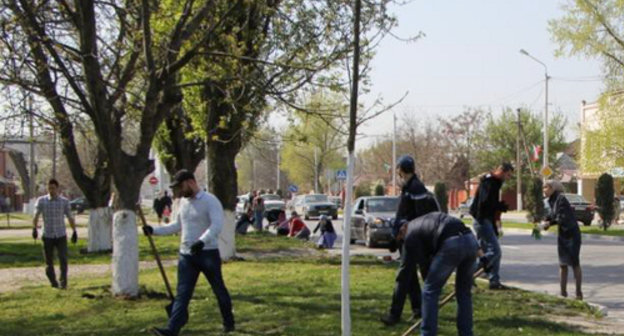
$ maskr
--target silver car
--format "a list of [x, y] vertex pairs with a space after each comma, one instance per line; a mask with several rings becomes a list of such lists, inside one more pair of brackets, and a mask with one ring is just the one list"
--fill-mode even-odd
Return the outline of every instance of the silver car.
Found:
[[370, 196], [366, 197], [361, 197], [356, 200], [354, 204], [354, 211], [351, 220], [351, 244], [358, 240], [364, 240], [366, 247], [373, 247], [378, 245], [391, 243], [392, 239], [392, 227], [397, 209], [399, 204], [399, 198], [390, 196]]

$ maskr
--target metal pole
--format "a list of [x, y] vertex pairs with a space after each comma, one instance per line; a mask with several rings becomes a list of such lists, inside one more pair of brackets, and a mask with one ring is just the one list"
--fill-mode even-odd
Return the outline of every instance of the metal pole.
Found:
[[314, 151], [314, 174], [315, 178], [314, 185], [314, 192], [317, 193], [318, 193], [318, 168], [317, 149], [315, 146]]
[[520, 156], [521, 150], [520, 144], [521, 128], [521, 115], [520, 113], [521, 111], [518, 107], [517, 112], [517, 128], [516, 151], [516, 168], [517, 190], [517, 210], [522, 212], [522, 190], [521, 173], [522, 169], [521, 164], [521, 154]]
[[545, 66], [545, 101], [544, 124], [543, 135], [544, 149], [543, 164], [546, 168], [549, 164], [548, 156], [549, 158], [549, 148], [548, 125], [548, 87], [549, 77], [547, 72], [547, 68]]
[[396, 163], [396, 116], [393, 112], [393, 130], [392, 151], [392, 161], [391, 165], [392, 175], [393, 195], [397, 195], [396, 190], [397, 186], [396, 181], [396, 171], [395, 167]]
[[276, 192], [280, 189], [280, 149], [278, 144], [277, 149], [277, 175]]

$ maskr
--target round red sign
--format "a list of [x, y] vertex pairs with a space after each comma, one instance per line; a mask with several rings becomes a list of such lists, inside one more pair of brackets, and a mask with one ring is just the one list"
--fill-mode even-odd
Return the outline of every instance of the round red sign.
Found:
[[154, 176], [151, 176], [149, 179], [149, 183], [153, 185], [156, 185], [158, 183], [158, 179]]

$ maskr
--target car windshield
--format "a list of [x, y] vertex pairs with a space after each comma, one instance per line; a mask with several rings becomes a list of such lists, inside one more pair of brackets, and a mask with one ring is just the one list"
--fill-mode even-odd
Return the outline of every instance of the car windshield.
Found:
[[265, 200], [271, 200], [269, 201], [277, 200], [281, 200], [281, 197], [279, 195], [275, 194], [265, 194], [260, 196]]
[[574, 203], [587, 203], [587, 201], [582, 197], [584, 196], [573, 194], [565, 194], [565, 196], [568, 200], [569, 202]]
[[328, 200], [328, 199], [327, 195], [307, 195], [309, 196], [305, 196], [305, 201], [306, 203], [323, 202], [327, 202]]
[[380, 198], [378, 199], [369, 199], [367, 202], [367, 208], [368, 212], [394, 212], [398, 209], [399, 198]]

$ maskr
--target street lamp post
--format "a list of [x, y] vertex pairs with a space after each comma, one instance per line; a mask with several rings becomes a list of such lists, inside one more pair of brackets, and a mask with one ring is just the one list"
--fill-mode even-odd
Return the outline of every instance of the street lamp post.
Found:
[[525, 50], [521, 48], [520, 53], [532, 59], [540, 64], [544, 67], [545, 75], [545, 107], [544, 114], [543, 137], [543, 144], [544, 148], [543, 157], [543, 168], [548, 167], [549, 140], [548, 139], [548, 86], [549, 78], [546, 64], [541, 61], [530, 54]]

